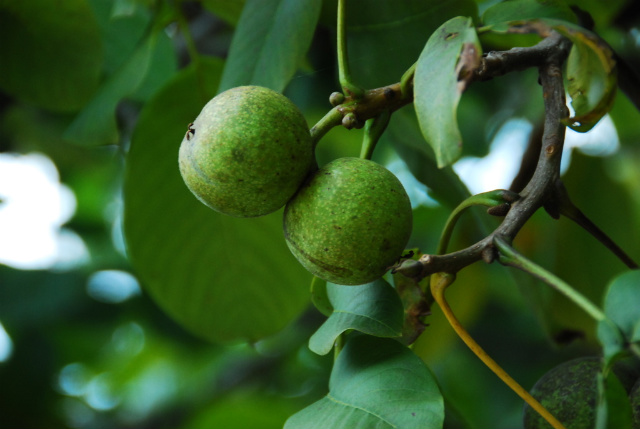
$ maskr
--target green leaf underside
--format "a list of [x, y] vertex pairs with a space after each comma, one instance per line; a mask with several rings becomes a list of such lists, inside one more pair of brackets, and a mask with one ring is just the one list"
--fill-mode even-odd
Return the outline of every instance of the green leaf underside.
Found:
[[219, 92], [238, 86], [251, 84], [267, 87], [279, 92], [282, 92], [302, 62], [310, 45], [320, 13], [322, 0], [247, 0], [231, 45], [229, 54], [220, 85]]
[[457, 17], [446, 22], [432, 34], [418, 60], [414, 80], [414, 104], [421, 130], [426, 140], [432, 147], [435, 153], [438, 167], [442, 168], [451, 164], [458, 159], [462, 151], [462, 140], [457, 121], [457, 108], [464, 86], [461, 74], [457, 72], [462, 63], [472, 67], [478, 61], [482, 52], [471, 18]]
[[100, 89], [95, 96], [84, 108], [65, 132], [64, 137], [68, 140], [77, 144], [86, 145], [115, 144], [119, 138], [118, 127], [115, 113], [118, 103], [125, 97], [132, 94], [140, 85], [146, 76], [158, 35], [152, 35], [143, 41], [126, 62]]
[[621, 274], [612, 281], [605, 296], [604, 305], [605, 314], [621, 329], [623, 333], [628, 339], [632, 338], [640, 320], [640, 302], [637, 301], [640, 294], [640, 271], [635, 270]]
[[285, 429], [374, 429], [378, 428], [417, 429], [442, 427], [444, 416], [443, 400], [433, 375], [420, 359], [409, 349], [394, 340], [362, 335], [351, 336], [338, 356], [331, 375], [328, 395], [290, 417], [285, 425]]
[[194, 120], [202, 107], [215, 93], [223, 65], [221, 60], [204, 58], [199, 62], [183, 70], [143, 109], [133, 136], [125, 171], [124, 196], [124, 230], [130, 260], [148, 292], [169, 315], [193, 333], [211, 341], [256, 340], [279, 331], [301, 312], [308, 302], [309, 276], [296, 262], [286, 246], [282, 233], [281, 212], [266, 217], [242, 219], [220, 215], [203, 205], [191, 194], [182, 180], [178, 167], [178, 150], [188, 124]]
[[546, 37], [553, 29], [566, 37], [573, 43], [566, 65], [567, 89], [575, 115], [567, 119], [563, 122], [572, 129], [579, 132], [588, 132], [612, 108], [617, 88], [617, 78], [616, 63], [613, 52], [609, 46], [595, 34], [575, 24], [557, 19], [544, 18], [525, 21], [513, 21], [497, 24], [492, 27], [492, 31], [518, 33], [536, 33]]
[[400, 337], [402, 333], [404, 312], [403, 306], [394, 288], [382, 278], [371, 283], [357, 286], [343, 286], [330, 283], [326, 285], [327, 295], [334, 311], [329, 317], [311, 337], [309, 343], [309, 348], [317, 354], [324, 355], [330, 352], [338, 336], [349, 329], [355, 330], [378, 337]]
[[561, 28], [556, 25], [556, 30], [572, 40], [573, 44], [567, 63], [568, 92], [575, 115], [567, 120], [566, 124], [575, 131], [584, 132], [589, 131], [612, 107], [617, 87], [617, 79], [616, 66], [611, 49], [593, 34], [576, 27]]
[[98, 85], [103, 61], [103, 54], [98, 25], [86, 0], [70, 0], [62, 2], [52, 2], [48, 0], [32, 0], [28, 1], [0, 1], [0, 88], [11, 95], [44, 108], [59, 111], [75, 111], [85, 104], [95, 91]]
[[556, 19], [576, 23], [577, 19], [574, 13], [564, 0], [512, 0], [501, 2], [492, 6], [485, 11], [482, 16], [483, 25], [487, 26], [499, 24], [511, 21], [544, 18]]

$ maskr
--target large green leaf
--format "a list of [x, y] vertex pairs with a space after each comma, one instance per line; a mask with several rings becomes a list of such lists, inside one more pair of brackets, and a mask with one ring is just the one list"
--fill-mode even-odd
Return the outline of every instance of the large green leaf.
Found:
[[640, 295], [640, 271], [634, 270], [622, 274], [618, 276], [611, 282], [605, 295], [604, 308], [605, 313], [623, 332], [627, 339], [631, 339], [637, 326], [640, 321], [640, 302], [637, 300]]
[[[355, 83], [366, 88], [380, 87], [399, 81], [404, 72], [415, 62], [432, 32], [436, 30], [441, 23], [455, 16], [460, 15], [475, 17], [477, 13], [477, 4], [472, 0], [393, 0], [348, 0], [347, 5], [347, 38], [350, 67]], [[328, 1], [325, 13], [331, 16], [331, 22], [335, 23], [336, 10], [335, 1]]]
[[550, 18], [568, 21], [575, 23], [577, 20], [575, 14], [564, 0], [508, 0], [496, 4], [489, 8], [483, 13], [482, 18], [483, 25], [491, 25], [509, 21], [542, 18]]
[[444, 409], [443, 400], [435, 379], [423, 362], [410, 350], [395, 340], [361, 335], [350, 338], [336, 360], [330, 379], [328, 395], [289, 418], [284, 429], [408, 429], [441, 428], [444, 420]]
[[333, 312], [329, 317], [311, 337], [309, 343], [310, 349], [321, 356], [330, 352], [338, 336], [344, 332], [351, 329], [379, 337], [400, 337], [402, 333], [404, 314], [403, 306], [398, 295], [393, 287], [382, 278], [370, 283], [356, 286], [345, 286], [328, 283], [326, 287], [328, 298], [333, 308]]
[[86, 145], [113, 144], [117, 143], [119, 136], [115, 113], [118, 103], [125, 97], [133, 93], [143, 81], [151, 61], [157, 35], [153, 35], [145, 40], [133, 54], [129, 60], [102, 86], [96, 95], [86, 106], [74, 120], [65, 132], [64, 137], [68, 140], [77, 144]]
[[310, 277], [299, 265], [290, 253], [282, 237], [281, 213], [253, 219], [232, 218], [216, 213], [199, 202], [184, 185], [178, 169], [178, 149], [187, 127], [216, 90], [222, 67], [220, 60], [202, 59], [199, 68], [193, 65], [179, 73], [141, 112], [126, 163], [124, 190], [124, 228], [129, 256], [147, 291], [167, 313], [195, 334], [213, 341], [255, 340], [278, 331], [299, 314], [308, 303], [308, 286]]
[[87, 102], [98, 86], [103, 60], [103, 54], [99, 31], [95, 18], [86, 0], [70, 0], [62, 2], [53, 2], [49, 0], [32, 0], [26, 1], [0, 0], [0, 88], [15, 97], [48, 109], [62, 111], [77, 110]]
[[230, 50], [220, 86], [219, 92], [237, 86], [252, 84], [264, 86], [281, 92], [286, 86], [303, 60], [310, 45], [320, 13], [321, 0], [247, 0], [231, 44]]
[[455, 162], [462, 152], [462, 140], [457, 121], [457, 107], [462, 93], [466, 87], [470, 73], [479, 63], [482, 52], [471, 18], [457, 17], [444, 23], [430, 37], [418, 60], [414, 80], [414, 103], [420, 127], [425, 138], [432, 147], [435, 153], [438, 167], [442, 168]]

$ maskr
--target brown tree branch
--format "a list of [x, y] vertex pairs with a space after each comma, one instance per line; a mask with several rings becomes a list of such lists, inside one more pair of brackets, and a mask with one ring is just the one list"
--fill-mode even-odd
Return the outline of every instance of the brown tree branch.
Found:
[[[530, 180], [520, 194], [520, 199], [512, 204], [502, 223], [488, 236], [466, 249], [444, 255], [423, 255], [419, 261], [424, 267], [417, 277], [422, 278], [437, 272], [455, 273], [461, 269], [481, 259], [491, 263], [496, 257], [493, 241], [494, 237], [498, 236], [511, 243], [519, 231], [534, 213], [544, 205], [560, 175], [560, 164], [564, 142], [565, 128], [562, 120], [568, 117], [562, 73], [562, 65], [568, 54], [570, 42], [555, 32], [539, 44], [534, 47], [507, 51], [499, 55], [495, 54], [485, 64], [485, 69], [477, 73], [480, 79], [502, 74], [511, 68], [520, 69], [521, 67], [535, 65], [539, 68], [539, 80], [542, 86], [545, 111], [544, 130], [536, 168]], [[511, 59], [509, 52], [517, 58]]]

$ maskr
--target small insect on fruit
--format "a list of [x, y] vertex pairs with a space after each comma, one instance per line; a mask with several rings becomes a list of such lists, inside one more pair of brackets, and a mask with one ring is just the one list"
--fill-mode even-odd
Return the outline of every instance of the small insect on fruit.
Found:
[[186, 139], [189, 140], [195, 135], [195, 132], [194, 123], [193, 122], [188, 125], [188, 129], [185, 136]]

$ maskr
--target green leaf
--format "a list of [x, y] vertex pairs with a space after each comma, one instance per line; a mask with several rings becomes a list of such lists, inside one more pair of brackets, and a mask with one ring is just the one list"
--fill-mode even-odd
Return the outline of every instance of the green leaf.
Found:
[[202, 0], [204, 7], [230, 24], [235, 26], [240, 18], [245, 2], [245, 0]]
[[574, 13], [564, 0], [507, 0], [496, 4], [487, 9], [482, 16], [483, 25], [488, 26], [503, 23], [510, 21], [523, 20], [542, 18], [551, 18], [576, 23], [577, 19]]
[[280, 92], [284, 89], [302, 62], [310, 45], [320, 13], [321, 0], [247, 0], [231, 44], [230, 51], [219, 88], [220, 92], [237, 86], [253, 84], [267, 87]]
[[89, 0], [100, 30], [100, 34], [104, 52], [104, 74], [110, 76], [125, 64], [136, 49], [142, 42], [151, 22], [150, 12], [142, 5], [133, 3], [127, 0], [128, 4], [122, 4], [122, 0], [115, 4], [113, 0]]
[[319, 277], [313, 276], [311, 287], [311, 300], [315, 307], [324, 315], [328, 317], [333, 313], [333, 308], [328, 296], [327, 287], [327, 282]]
[[323, 398], [290, 417], [285, 425], [285, 429], [366, 429], [383, 428], [408, 429], [441, 428], [444, 420], [444, 409], [443, 400], [434, 377], [422, 361], [407, 348], [394, 340], [362, 335], [350, 337], [336, 361], [329, 381], [329, 393]]
[[116, 108], [119, 102], [125, 97], [132, 94], [142, 83], [147, 73], [158, 34], [149, 37], [136, 50], [131, 57], [100, 89], [96, 95], [77, 116], [64, 133], [64, 138], [79, 145], [89, 145], [116, 144], [119, 138], [118, 127], [115, 115]]
[[14, 1], [10, 0], [0, 0], [0, 89], [17, 98], [44, 108], [57, 111], [75, 111], [86, 103], [97, 89], [103, 62], [103, 53], [98, 25], [86, 0], [70, 0], [62, 2], [54, 2], [47, 0]]
[[[378, 87], [399, 81], [404, 72], [416, 61], [429, 37], [444, 21], [459, 15], [477, 17], [477, 6], [474, 0], [393, 0], [348, 0], [347, 5], [347, 36], [351, 73], [356, 84], [366, 88]], [[327, 2], [327, 12], [332, 18], [331, 23], [335, 25], [336, 6], [335, 2]]]
[[235, 391], [228, 395], [222, 395], [210, 404], [203, 407], [196, 407], [196, 415], [188, 420], [185, 429], [201, 429], [205, 428], [218, 429], [250, 428], [263, 429], [281, 429], [288, 416], [293, 412], [293, 404], [290, 399], [271, 395], [262, 391]]
[[370, 283], [357, 286], [344, 286], [328, 283], [326, 287], [328, 297], [333, 307], [333, 312], [329, 317], [311, 337], [309, 343], [309, 348], [314, 352], [320, 355], [324, 355], [330, 352], [338, 336], [349, 329], [355, 330], [378, 337], [400, 337], [402, 334], [404, 311], [402, 303], [394, 288], [382, 278]]
[[465, 89], [472, 70], [479, 64], [482, 51], [471, 18], [456, 17], [443, 24], [429, 39], [418, 60], [414, 80], [414, 104], [422, 133], [435, 152], [438, 167], [442, 168], [451, 164], [458, 159], [462, 151], [462, 140], [457, 121], [457, 108], [461, 94]]
[[566, 65], [566, 73], [568, 82], [567, 89], [575, 115], [562, 121], [575, 131], [582, 132], [589, 131], [612, 108], [617, 88], [617, 77], [616, 64], [613, 51], [606, 42], [593, 33], [575, 24], [555, 19], [540, 19], [524, 21], [512, 21], [504, 24], [505, 28], [501, 25], [492, 27], [494, 31], [507, 31], [511, 33], [536, 33], [544, 37], [548, 36], [553, 29], [569, 39], [573, 44]]
[[570, 39], [573, 43], [566, 65], [568, 84], [567, 89], [575, 115], [564, 122], [575, 131], [584, 132], [589, 131], [612, 107], [617, 87], [617, 80], [616, 65], [613, 52], [607, 44], [594, 34], [577, 26], [555, 25], [555, 29]]
[[640, 294], [640, 271], [635, 270], [624, 273], [615, 278], [610, 284], [606, 293], [604, 303], [604, 310], [606, 315], [620, 328], [627, 339], [632, 338], [637, 325], [640, 321], [640, 304], [639, 300]]
[[603, 348], [603, 355], [606, 363], [609, 364], [615, 360], [624, 350], [625, 341], [618, 326], [609, 319], [604, 319], [606, 320], [599, 321], [597, 325], [597, 336]]
[[607, 371], [607, 377], [601, 371], [597, 375], [598, 398], [596, 408], [596, 420], [595, 429], [605, 429], [609, 428], [622, 429], [632, 429], [633, 423], [632, 411], [628, 395], [624, 387], [613, 371]]
[[189, 123], [196, 117], [204, 104], [215, 94], [223, 64], [220, 60], [205, 58], [177, 74], [157, 96], [148, 103], [141, 113], [126, 161], [124, 192], [124, 229], [129, 257], [146, 290], [164, 311], [193, 333], [212, 341], [256, 340], [276, 332], [299, 315], [308, 303], [309, 276], [298, 264], [288, 250], [282, 235], [281, 212], [269, 216], [251, 219], [232, 218], [216, 213], [202, 204], [189, 192], [180, 175], [177, 160], [179, 146]]
[[438, 168], [435, 159], [435, 155], [432, 149], [426, 142], [420, 130], [415, 113], [409, 105], [399, 111], [395, 112], [385, 135], [392, 141], [397, 152], [407, 165], [415, 178], [429, 188], [431, 196], [446, 206], [453, 208], [470, 196], [468, 189], [451, 167]]

